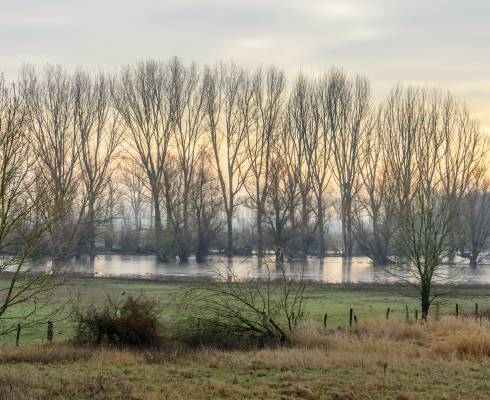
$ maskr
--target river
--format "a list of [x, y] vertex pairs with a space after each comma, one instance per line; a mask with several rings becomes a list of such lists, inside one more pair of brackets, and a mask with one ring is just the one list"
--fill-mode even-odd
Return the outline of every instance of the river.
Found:
[[[261, 265], [257, 257], [235, 257], [230, 263], [226, 258], [217, 256], [210, 257], [206, 263], [202, 264], [197, 263], [191, 258], [187, 264], [173, 263], [160, 263], [153, 255], [98, 255], [92, 264], [88, 259], [76, 259], [60, 268], [64, 271], [77, 274], [90, 275], [97, 277], [156, 278], [161, 279], [169, 278], [190, 279], [199, 280], [199, 278], [207, 279], [219, 276], [226, 277], [235, 276], [240, 279], [253, 278], [265, 278], [269, 272], [274, 278], [280, 275], [280, 270], [276, 269], [273, 262], [265, 263]], [[374, 265], [368, 257], [354, 257], [349, 260], [338, 257], [327, 257], [322, 260], [315, 257], [310, 257], [304, 262], [286, 263], [287, 274], [298, 276], [302, 273], [305, 279], [315, 281], [331, 283], [385, 283], [397, 280], [390, 272], [393, 269]], [[442, 272], [450, 274], [457, 268], [459, 273], [454, 274], [453, 280], [461, 280], [462, 273], [466, 282], [471, 283], [490, 284], [490, 264], [480, 265], [475, 268], [458, 261], [457, 265], [448, 265], [443, 267]]]

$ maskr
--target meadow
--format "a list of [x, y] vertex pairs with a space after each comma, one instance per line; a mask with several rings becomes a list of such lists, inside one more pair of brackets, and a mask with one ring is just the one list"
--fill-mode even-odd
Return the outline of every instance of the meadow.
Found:
[[[349, 324], [349, 311], [351, 307], [358, 321], [386, 319], [387, 309], [390, 308], [389, 319], [406, 320], [406, 308], [408, 307], [410, 320], [415, 320], [416, 310], [420, 319], [420, 307], [416, 292], [411, 289], [397, 285], [381, 284], [327, 284], [309, 281], [306, 286], [304, 301], [307, 322], [317, 322], [322, 324], [327, 312], [327, 326], [332, 327], [345, 326]], [[189, 289], [204, 285], [194, 281], [160, 281], [102, 278], [75, 278], [67, 279], [52, 297], [52, 309], [63, 308], [54, 324], [53, 340], [56, 342], [70, 339], [74, 331], [74, 324], [70, 316], [73, 305], [85, 305], [94, 304], [99, 306], [105, 303], [107, 299], [122, 300], [126, 297], [142, 295], [156, 300], [162, 312], [161, 321], [172, 324], [175, 318], [180, 318], [182, 307], [186, 300], [185, 294]], [[440, 315], [454, 315], [457, 303], [461, 314], [470, 314], [474, 312], [476, 302], [480, 310], [490, 309], [490, 288], [486, 285], [475, 285], [456, 288], [447, 288], [445, 296], [437, 300]], [[22, 327], [20, 345], [41, 344], [46, 343], [46, 323], [36, 326]], [[0, 336], [0, 346], [8, 346], [15, 345], [16, 332]], [[10, 313], [9, 317], [15, 320], [15, 307]], [[436, 313], [436, 304], [431, 311]], [[18, 321], [22, 325], [23, 321]]]
[[[368, 284], [330, 284], [308, 283], [305, 294], [306, 317], [303, 324], [293, 332], [289, 342], [282, 346], [225, 349], [214, 346], [184, 346], [172, 341], [156, 349], [136, 349], [86, 346], [71, 342], [76, 328], [69, 312], [72, 304], [102, 305], [108, 297], [115, 299], [143, 295], [159, 302], [163, 326], [177, 325], [187, 290], [202, 284], [191, 282], [163, 282], [98, 278], [70, 278], [57, 290], [52, 307], [64, 306], [65, 317], [54, 322], [54, 343], [46, 344], [46, 324], [22, 328], [19, 347], [15, 347], [15, 332], [1, 337], [0, 354], [0, 399], [202, 399], [327, 399], [334, 400], [385, 399], [409, 400], [416, 399], [490, 399], [490, 320], [473, 316], [476, 302], [481, 312], [490, 309], [490, 289], [486, 286], [469, 286], [448, 290], [449, 294], [440, 300], [438, 321], [434, 316], [427, 322], [415, 321], [415, 311], [420, 307], [413, 291], [399, 286]], [[351, 307], [358, 322], [349, 327], [349, 311]], [[456, 303], [459, 308], [459, 317], [454, 316]], [[408, 306], [410, 322], [405, 320]], [[327, 327], [323, 325], [327, 312]]]

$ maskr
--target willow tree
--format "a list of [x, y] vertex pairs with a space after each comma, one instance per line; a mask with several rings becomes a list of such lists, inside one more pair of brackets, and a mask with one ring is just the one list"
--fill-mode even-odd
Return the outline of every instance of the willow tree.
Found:
[[285, 85], [285, 78], [283, 72], [272, 67], [265, 71], [259, 69], [255, 74], [253, 80], [253, 101], [256, 110], [254, 128], [247, 138], [246, 144], [248, 161], [250, 165], [250, 179], [245, 186], [249, 196], [249, 205], [256, 212], [257, 248], [258, 255], [263, 256], [264, 246], [264, 235], [263, 230], [265, 207], [270, 183], [272, 150], [281, 127]]
[[39, 74], [32, 66], [25, 66], [21, 73], [20, 83], [24, 99], [29, 115], [29, 120], [28, 128], [31, 134], [32, 148], [36, 157], [39, 177], [50, 194], [51, 201], [43, 210], [43, 217], [46, 221], [50, 220], [54, 221], [49, 227], [51, 242], [51, 253], [56, 262], [72, 253], [75, 249], [86, 198], [79, 190], [81, 176], [79, 166], [80, 154], [75, 126], [73, 86], [71, 77], [59, 66], [47, 66], [43, 73]]
[[291, 226], [298, 226], [299, 242], [299, 253], [302, 258], [306, 258], [310, 247], [314, 240], [314, 233], [317, 227], [312, 220], [314, 195], [312, 191], [313, 185], [313, 171], [316, 167], [312, 161], [312, 155], [315, 151], [316, 141], [320, 127], [320, 123], [313, 83], [305, 75], [300, 75], [295, 84], [289, 99], [286, 114], [286, 125], [283, 131], [286, 136], [283, 140], [288, 142], [284, 148], [288, 163], [289, 174], [295, 182], [299, 197], [298, 211], [295, 207], [295, 202], [289, 201], [291, 208], [290, 214]]
[[333, 69], [329, 73], [327, 80], [327, 93], [323, 100], [326, 104], [328, 119], [328, 128], [330, 132], [332, 151], [332, 165], [333, 175], [338, 187], [340, 195], [340, 214], [342, 225], [343, 255], [349, 257], [353, 254], [353, 237], [352, 233], [353, 215], [353, 203], [354, 197], [359, 189], [360, 176], [359, 159], [360, 150], [366, 134], [370, 128], [371, 120], [370, 116], [371, 108], [370, 104], [371, 100], [369, 83], [366, 79], [359, 76], [349, 77], [341, 71]]
[[124, 123], [128, 136], [126, 143], [128, 147], [127, 155], [144, 171], [151, 196], [153, 208], [154, 228], [154, 248], [162, 262], [168, 260], [164, 245], [163, 229], [161, 211], [161, 186], [169, 148], [170, 139], [176, 123], [176, 110], [181, 101], [182, 85], [180, 78], [180, 63], [176, 58], [167, 63], [152, 61], [141, 62], [133, 66], [128, 66], [122, 72], [113, 88], [114, 103]]
[[76, 132], [76, 144], [78, 148], [81, 170], [81, 174], [86, 200], [86, 209], [84, 213], [85, 235], [84, 239], [91, 259], [96, 255], [95, 247], [96, 233], [97, 226], [105, 224], [105, 202], [104, 198], [113, 172], [111, 167], [116, 156], [116, 151], [120, 142], [122, 132], [118, 115], [113, 112], [110, 89], [110, 82], [107, 76], [100, 74], [94, 77], [82, 71], [78, 71], [73, 78], [74, 114], [74, 124]]
[[239, 204], [238, 197], [239, 192], [243, 188], [250, 170], [246, 149], [247, 138], [251, 131], [255, 112], [253, 97], [253, 87], [251, 78], [246, 70], [233, 64], [220, 64], [217, 68], [206, 68], [204, 76], [205, 113], [214, 167], [217, 173], [227, 224], [227, 254], [230, 258], [234, 252], [233, 239], [233, 220], [236, 209]]
[[356, 203], [354, 208], [353, 231], [354, 236], [363, 253], [372, 259], [375, 263], [383, 265], [389, 263], [389, 257], [392, 251], [393, 238], [396, 227], [393, 209], [393, 198], [389, 189], [390, 182], [386, 160], [387, 154], [383, 151], [385, 128], [385, 118], [382, 107], [377, 114], [372, 127], [367, 133], [360, 150], [360, 189], [356, 197]]
[[[181, 201], [174, 207], [167, 207], [172, 221], [176, 221], [175, 226], [178, 256], [181, 262], [186, 262], [189, 256], [191, 239], [190, 226], [190, 219], [191, 193], [193, 181], [200, 155], [200, 150], [204, 133], [204, 90], [202, 79], [202, 75], [194, 64], [187, 68], [181, 66], [182, 92], [181, 101], [176, 110], [177, 114], [175, 130], [172, 142], [175, 148], [176, 158], [176, 165], [179, 171], [181, 184], [179, 196]], [[177, 223], [178, 219], [182, 220]]]

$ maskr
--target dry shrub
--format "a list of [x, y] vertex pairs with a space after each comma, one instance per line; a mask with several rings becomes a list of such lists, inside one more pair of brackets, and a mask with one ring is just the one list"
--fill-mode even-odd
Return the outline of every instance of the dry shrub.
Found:
[[105, 305], [102, 309], [98, 309], [93, 305], [84, 310], [75, 310], [76, 334], [74, 341], [98, 345], [104, 344], [132, 346], [132, 347], [153, 346], [159, 345], [163, 339], [160, 334], [159, 309], [155, 301], [142, 297], [134, 297], [130, 296], [122, 303], [108, 299]]

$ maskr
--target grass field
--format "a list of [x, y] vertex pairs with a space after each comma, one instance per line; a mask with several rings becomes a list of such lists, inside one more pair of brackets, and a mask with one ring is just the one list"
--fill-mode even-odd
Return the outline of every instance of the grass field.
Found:
[[441, 400], [462, 399], [481, 400], [490, 398], [490, 326], [488, 321], [479, 322], [472, 318], [445, 317], [441, 321], [422, 324], [409, 324], [398, 321], [365, 321], [351, 329], [325, 329], [319, 325], [307, 325], [293, 336], [291, 344], [285, 347], [258, 349], [254, 351], [222, 351], [211, 348], [199, 348], [188, 351], [161, 350], [157, 351], [139, 351], [81, 348], [63, 344], [0, 349], [0, 399], [252, 399], [275, 399], [376, 400]]
[[[383, 285], [329, 285], [309, 283], [305, 293], [306, 322], [293, 332], [287, 345], [278, 347], [225, 350], [209, 346], [188, 347], [169, 342], [159, 349], [139, 350], [82, 347], [69, 342], [74, 332], [74, 324], [68, 316], [55, 322], [54, 343], [46, 345], [46, 324], [21, 329], [20, 347], [15, 347], [15, 333], [2, 336], [0, 344], [0, 400], [68, 399], [307, 399], [344, 400], [378, 399], [413, 400], [490, 399], [490, 321], [469, 316], [478, 302], [480, 310], [490, 309], [490, 289], [484, 285], [454, 289], [439, 304], [440, 321], [431, 320], [427, 323], [414, 323], [414, 311], [420, 307], [412, 291], [395, 286]], [[51, 307], [53, 311], [61, 304], [65, 304], [64, 312], [68, 313], [73, 303], [102, 305], [108, 296], [122, 299], [130, 295], [143, 295], [157, 300], [162, 310], [162, 322], [171, 323], [176, 321], [186, 300], [185, 293], [196, 284], [191, 282], [159, 282], [90, 278], [72, 278], [56, 291]], [[359, 322], [351, 328], [347, 326], [351, 307]], [[9, 315], [14, 323], [25, 323], [15, 319], [24, 309], [13, 309]], [[410, 310], [410, 324], [405, 321], [405, 306]], [[462, 315], [457, 318], [453, 315], [457, 303]], [[327, 328], [323, 326], [324, 313], [328, 313]], [[392, 310], [387, 322], [386, 313], [388, 307]]]
[[[411, 320], [415, 318], [415, 310], [420, 308], [414, 292], [393, 285], [353, 284], [324, 284], [312, 283], [307, 285], [305, 303], [308, 321], [323, 323], [324, 315], [328, 313], [327, 324], [332, 327], [347, 325], [349, 320], [349, 309], [353, 308], [355, 314], [359, 321], [385, 319], [387, 308], [391, 308], [390, 319], [405, 319], [405, 306], [409, 307]], [[113, 299], [131, 295], [143, 295], [157, 300], [162, 308], [162, 320], [171, 320], [178, 314], [181, 304], [186, 299], [181, 296], [196, 283], [188, 282], [156, 282], [137, 280], [127, 280], [99, 278], [73, 278], [67, 280], [53, 298], [62, 304], [66, 302], [65, 309], [66, 314], [71, 310], [71, 303], [102, 304], [110, 295]], [[459, 304], [461, 313], [472, 313], [477, 302], [481, 311], [490, 307], [490, 286], [474, 286], [450, 290], [449, 294], [440, 300], [439, 311], [441, 315], [450, 315], [455, 313], [455, 305]], [[22, 328], [20, 345], [41, 344], [46, 341], [46, 324], [38, 326]], [[54, 324], [54, 341], [63, 341], [73, 336], [73, 323], [68, 317]], [[15, 346], [15, 332], [0, 337], [0, 346]], [[14, 322], [24, 322], [15, 320], [16, 311], [14, 308], [9, 315]], [[54, 308], [60, 304], [53, 304]]]

